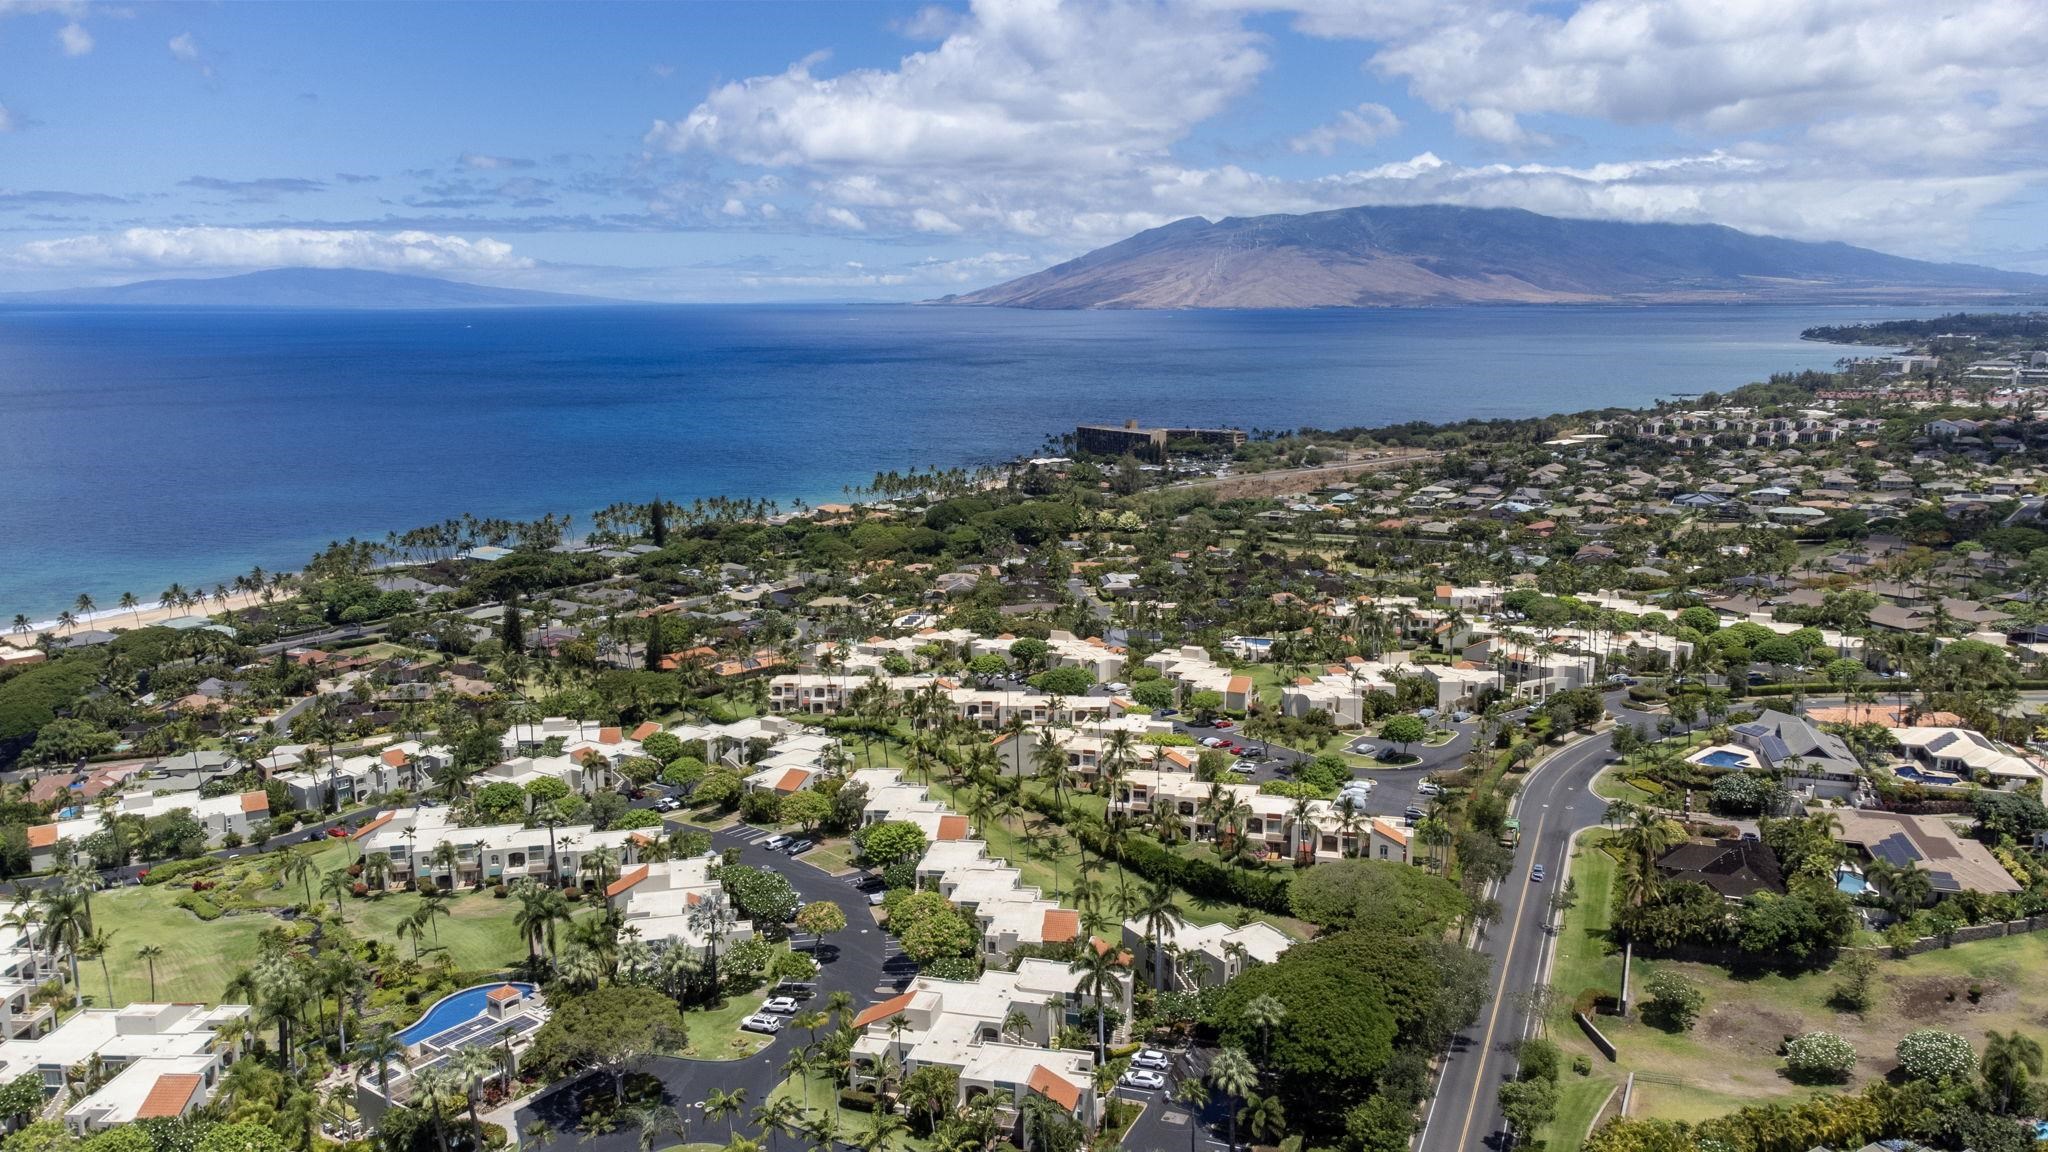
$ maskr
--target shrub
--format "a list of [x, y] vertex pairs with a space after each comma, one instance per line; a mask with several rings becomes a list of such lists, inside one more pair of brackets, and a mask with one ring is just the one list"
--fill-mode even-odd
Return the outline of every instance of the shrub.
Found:
[[1939, 1083], [1968, 1075], [1975, 1065], [1975, 1053], [1969, 1041], [1960, 1035], [1938, 1029], [1924, 1028], [1909, 1032], [1898, 1043], [1896, 1053], [1902, 1070], [1910, 1077]]
[[1847, 1040], [1832, 1032], [1814, 1031], [1795, 1037], [1785, 1045], [1786, 1072], [1794, 1079], [1803, 1082], [1838, 1082], [1846, 1078], [1855, 1065], [1857, 1055]]
[[839, 1096], [840, 1107], [851, 1111], [872, 1112], [876, 1108], [876, 1097], [874, 1093], [852, 1088], [841, 1089]]
[[214, 871], [224, 867], [224, 861], [212, 856], [168, 861], [152, 867], [142, 879], [142, 883], [147, 886], [156, 886], [176, 879]]
[[1571, 1061], [1571, 1069], [1574, 1074], [1583, 1077], [1591, 1076], [1592, 1064], [1588, 1057], [1581, 1055], [1575, 1055]]
[[208, 897], [202, 893], [194, 892], [181, 895], [175, 903], [179, 907], [191, 912], [202, 921], [212, 921], [221, 917], [221, 909]]
[[495, 899], [506, 899], [509, 894], [509, 888], [505, 883], [499, 882], [493, 886], [492, 894]]
[[1674, 972], [1658, 970], [1646, 984], [1652, 998], [1642, 1006], [1645, 1021], [1668, 1032], [1683, 1032], [1689, 1030], [1705, 1005], [1705, 995], [1690, 981]]

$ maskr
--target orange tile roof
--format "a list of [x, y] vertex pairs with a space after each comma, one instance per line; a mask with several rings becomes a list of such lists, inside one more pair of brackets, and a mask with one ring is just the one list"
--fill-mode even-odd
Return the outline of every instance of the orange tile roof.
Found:
[[55, 844], [58, 838], [58, 830], [56, 825], [52, 823], [28, 828], [26, 833], [28, 845], [32, 848], [40, 848], [49, 847]]
[[1055, 943], [1070, 940], [1079, 934], [1080, 926], [1078, 913], [1073, 910], [1060, 908], [1047, 910], [1044, 914], [1042, 925], [1042, 940], [1047, 943]]
[[800, 768], [792, 768], [785, 772], [775, 785], [775, 790], [779, 792], [792, 792], [801, 788], [808, 781], [810, 774], [808, 770]]
[[1450, 598], [1454, 593], [1453, 585], [1441, 584], [1435, 587], [1435, 596], [1442, 598]]
[[663, 729], [659, 723], [652, 721], [645, 721], [634, 729], [630, 738], [636, 741], [643, 741], [652, 735], [659, 732]]
[[1228, 683], [1228, 690], [1233, 693], [1241, 693], [1249, 691], [1254, 683], [1251, 676], [1232, 676]]
[[1042, 1065], [1036, 1065], [1027, 1081], [1027, 1087], [1053, 1101], [1070, 1112], [1078, 1107], [1080, 1100], [1080, 1090]]
[[941, 817], [936, 838], [941, 841], [958, 841], [966, 838], [969, 830], [968, 817], [948, 814]]
[[915, 993], [907, 992], [870, 1006], [857, 1015], [853, 1023], [856, 1029], [864, 1028], [874, 1022], [891, 1018], [909, 1005]]
[[253, 790], [241, 794], [240, 798], [241, 810], [246, 814], [260, 812], [267, 812], [269, 808], [269, 800], [266, 790]]
[[649, 867], [642, 865], [624, 873], [607, 887], [606, 892], [607, 897], [615, 896], [626, 891], [647, 878], [649, 874]]
[[383, 763], [392, 767], [403, 767], [408, 763], [409, 757], [403, 749], [395, 748], [385, 749], [381, 756]]
[[196, 1074], [160, 1074], [136, 1113], [136, 1119], [174, 1118], [182, 1115], [202, 1082], [202, 1078]]
[[598, 743], [607, 745], [620, 743], [622, 738], [621, 730], [616, 727], [602, 727], [597, 738]]
[[519, 999], [522, 994], [519, 988], [509, 984], [504, 984], [487, 994], [487, 998], [490, 1002], [499, 1003]]
[[387, 812], [366, 823], [357, 829], [353, 834], [354, 838], [360, 838], [381, 827], [392, 820], [395, 814]]

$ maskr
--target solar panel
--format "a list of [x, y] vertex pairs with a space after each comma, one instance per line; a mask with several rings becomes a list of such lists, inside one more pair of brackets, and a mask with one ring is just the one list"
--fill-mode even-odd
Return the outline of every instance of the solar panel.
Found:
[[1763, 753], [1773, 764], [1791, 758], [1791, 753], [1784, 741], [1775, 734], [1766, 734], [1761, 741]]
[[1894, 832], [1866, 846], [1872, 856], [1881, 859], [1895, 867], [1902, 867], [1919, 862], [1923, 856], [1904, 833]]

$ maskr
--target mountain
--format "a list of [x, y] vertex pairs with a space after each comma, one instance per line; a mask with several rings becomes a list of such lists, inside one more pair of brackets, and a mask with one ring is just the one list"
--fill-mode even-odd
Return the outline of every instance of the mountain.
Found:
[[217, 278], [158, 279], [108, 287], [0, 294], [0, 305], [87, 305], [110, 306], [352, 309], [408, 309], [413, 310], [584, 306], [620, 303], [595, 297], [494, 287], [423, 276], [354, 269], [283, 268]]
[[1176, 221], [1034, 274], [936, 303], [1057, 309], [1280, 308], [1458, 305], [1462, 304], [1732, 301], [1876, 301], [1935, 295], [1949, 301], [1962, 296], [2048, 293], [2048, 278], [1976, 266], [1916, 261], [1839, 243], [1813, 243], [1754, 235], [1717, 225], [1652, 224], [1555, 218], [1518, 210], [1436, 206], [1354, 208], [1310, 214]]

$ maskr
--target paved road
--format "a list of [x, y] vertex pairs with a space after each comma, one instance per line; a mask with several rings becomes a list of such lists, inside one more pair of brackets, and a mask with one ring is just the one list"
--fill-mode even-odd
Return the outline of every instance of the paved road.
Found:
[[[1487, 928], [1476, 946], [1492, 960], [1492, 992], [1477, 1021], [1452, 1039], [1417, 1147], [1420, 1152], [1465, 1152], [1478, 1147], [1501, 1149], [1508, 1143], [1497, 1101], [1498, 1086], [1513, 1075], [1516, 1061], [1508, 1048], [1528, 1030], [1522, 995], [1547, 981], [1550, 947], [1548, 900], [1567, 857], [1569, 840], [1577, 831], [1600, 823], [1607, 805], [1589, 787], [1611, 754], [1611, 736], [1605, 733], [1578, 741], [1532, 770], [1518, 799], [1517, 815], [1524, 833], [1513, 870], [1495, 893], [1501, 907], [1500, 919]], [[1608, 710], [1623, 722], [1650, 723], [1654, 718], [1627, 708], [1622, 693], [1607, 697]], [[1550, 877], [1546, 883], [1530, 882], [1530, 869], [1540, 862]], [[1559, 989], [1561, 995], [1575, 995], [1576, 989]]]
[[[714, 848], [740, 848], [743, 864], [772, 868], [788, 879], [804, 902], [830, 901], [846, 911], [849, 927], [829, 940], [823, 955], [817, 993], [806, 1007], [821, 1008], [833, 991], [851, 992], [859, 1009], [899, 992], [915, 974], [915, 965], [902, 955], [869, 914], [864, 896], [845, 882], [804, 861], [760, 848], [759, 843], [773, 833], [741, 826], [713, 833]], [[732, 1119], [735, 1130], [748, 1133], [755, 1128], [748, 1117], [784, 1078], [781, 1066], [809, 1037], [803, 1029], [785, 1028], [761, 1052], [740, 1061], [718, 1061], [660, 1058], [647, 1061], [642, 1070], [659, 1078], [664, 1087], [665, 1100], [687, 1124], [686, 1141], [726, 1142], [727, 1121], [704, 1119], [702, 1102], [711, 1090], [744, 1090], [746, 1113]], [[538, 1147], [594, 1152], [638, 1152], [638, 1132], [628, 1129], [586, 1138], [577, 1132], [577, 1100], [591, 1089], [608, 1084], [601, 1075], [591, 1074], [553, 1086], [516, 1114], [520, 1131], [536, 1120], [543, 1120], [558, 1134], [552, 1142]], [[789, 1147], [788, 1140], [779, 1138], [774, 1147]]]

